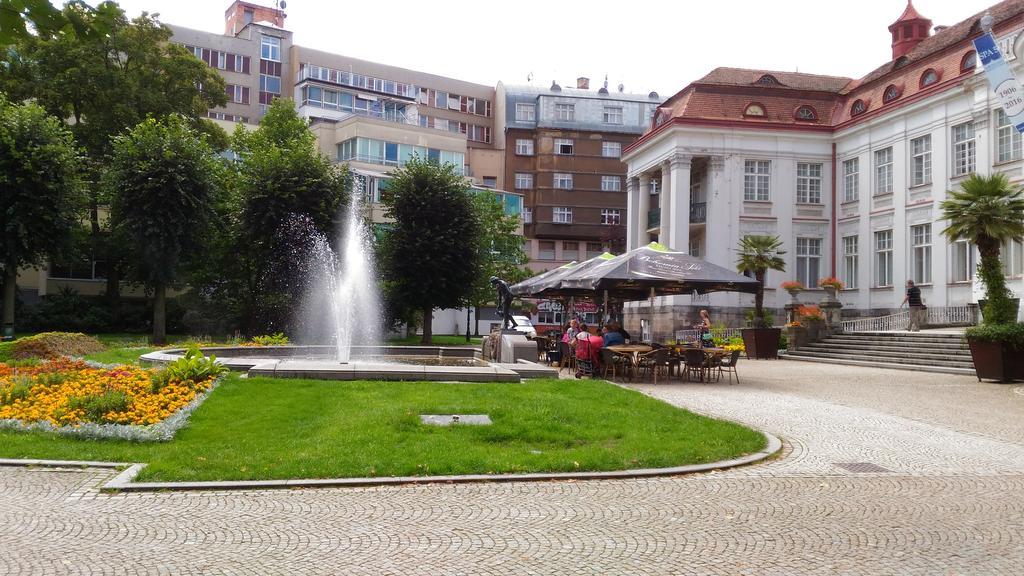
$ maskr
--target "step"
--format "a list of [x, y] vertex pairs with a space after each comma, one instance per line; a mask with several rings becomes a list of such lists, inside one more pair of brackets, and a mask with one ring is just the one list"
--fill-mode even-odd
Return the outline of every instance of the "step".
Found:
[[871, 340], [856, 341], [828, 338], [817, 343], [823, 344], [861, 349], [909, 350], [915, 350], [923, 352], [962, 353], [969, 353], [969, 347], [964, 345], [929, 343], [913, 343], [891, 342]]
[[857, 366], [926, 372], [976, 376], [974, 368], [961, 368], [930, 365], [913, 365], [883, 362], [878, 362], [859, 360], [834, 359], [825, 357], [801, 356], [796, 356], [788, 352], [780, 352], [780, 358], [795, 361], [813, 362]]
[[959, 360], [924, 358], [916, 358], [908, 355], [891, 357], [883, 356], [873, 356], [857, 353], [820, 352], [812, 350], [801, 349], [796, 351], [789, 351], [788, 355], [795, 357], [805, 357], [828, 358], [833, 360], [854, 362], [865, 361], [874, 362], [882, 364], [903, 364], [919, 366], [933, 366], [963, 368], [973, 367], [973, 363], [970, 359]]
[[839, 333], [830, 337], [851, 340], [876, 340], [918, 342], [947, 343], [954, 343], [965, 342], [965, 338], [951, 335], [948, 337], [943, 336], [921, 335], [916, 335], [913, 333], [878, 333], [874, 334], [864, 333]]
[[881, 352], [928, 354], [937, 355], [941, 357], [948, 356], [971, 356], [968, 348], [952, 348], [917, 346], [889, 346], [877, 343], [862, 343], [852, 344], [825, 340], [820, 342], [812, 343], [805, 345], [809, 347], [839, 350], [861, 351], [866, 353]]
[[807, 351], [823, 355], [841, 355], [847, 357], [870, 357], [882, 360], [890, 358], [903, 359], [911, 359], [929, 361], [940, 363], [949, 362], [971, 362], [971, 355], [938, 354], [916, 353], [899, 350], [891, 350], [869, 351], [853, 349], [831, 348], [823, 347], [819, 345], [812, 344], [801, 348], [797, 352]]

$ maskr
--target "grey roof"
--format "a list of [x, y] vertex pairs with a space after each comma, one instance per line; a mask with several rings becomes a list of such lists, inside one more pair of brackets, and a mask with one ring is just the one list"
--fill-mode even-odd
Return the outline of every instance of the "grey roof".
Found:
[[600, 94], [596, 88], [587, 90], [562, 86], [560, 91], [553, 91], [548, 87], [529, 85], [505, 85], [504, 90], [508, 96], [526, 97], [531, 96], [549, 96], [567, 98], [587, 98], [611, 101], [624, 101], [660, 104], [662, 97], [650, 98], [648, 94], [643, 94], [619, 92], [611, 88], [607, 94]]

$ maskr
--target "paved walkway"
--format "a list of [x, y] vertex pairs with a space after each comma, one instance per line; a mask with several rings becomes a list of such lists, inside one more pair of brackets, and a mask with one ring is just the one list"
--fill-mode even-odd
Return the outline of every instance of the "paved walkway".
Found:
[[373, 489], [338, 489], [220, 493], [96, 494], [95, 487], [110, 475], [101, 470], [0, 469], [0, 574], [152, 574], [569, 575], [713, 574], [798, 576], [814, 574], [1021, 575], [1024, 569], [1024, 387], [977, 383], [975, 378], [780, 361], [740, 362], [742, 383], [636, 385], [643, 392], [698, 411], [733, 418], [773, 432], [785, 440], [784, 456], [766, 464], [709, 474], [649, 480], [417, 486]]

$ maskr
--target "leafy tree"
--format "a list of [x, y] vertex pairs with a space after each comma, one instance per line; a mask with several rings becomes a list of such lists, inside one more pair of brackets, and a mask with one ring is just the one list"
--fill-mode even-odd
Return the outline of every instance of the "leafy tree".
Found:
[[754, 327], [767, 327], [768, 323], [764, 317], [763, 304], [765, 277], [768, 270], [785, 271], [785, 261], [780, 257], [786, 253], [781, 250], [782, 242], [778, 236], [753, 235], [744, 237], [740, 243], [737, 261], [737, 270], [742, 273], [749, 271], [753, 273], [755, 278], [760, 284], [755, 295]]
[[439, 308], [455, 308], [465, 303], [479, 278], [480, 266], [481, 220], [475, 212], [468, 181], [455, 171], [455, 166], [414, 158], [393, 173], [382, 199], [388, 217], [396, 221], [383, 242], [383, 275], [392, 301], [398, 302], [403, 309], [419, 310], [422, 314], [423, 328], [422, 343], [429, 344], [432, 338], [431, 322], [433, 310]]
[[[523, 268], [528, 259], [522, 248], [523, 237], [518, 232], [519, 220], [517, 216], [506, 214], [504, 207], [499, 199], [491, 193], [477, 191], [472, 194], [473, 207], [480, 223], [481, 232], [478, 247], [480, 267], [467, 300], [468, 306], [475, 308], [477, 319], [481, 307], [495, 300], [495, 292], [489, 281], [489, 277], [496, 276], [512, 284], [527, 278], [531, 274]], [[470, 327], [467, 321], [467, 341], [470, 333]], [[479, 321], [474, 332], [479, 335]]]
[[114, 141], [114, 151], [104, 183], [111, 197], [111, 224], [114, 236], [124, 248], [126, 270], [131, 278], [142, 283], [154, 293], [152, 340], [159, 345], [166, 341], [166, 290], [182, 283], [184, 269], [192, 262], [206, 256], [219, 189], [217, 173], [221, 166], [205, 137], [196, 133], [182, 117], [170, 116], [164, 120], [148, 119]]
[[44, 259], [69, 245], [80, 214], [82, 187], [78, 169], [79, 152], [67, 127], [58, 119], [48, 115], [40, 106], [30, 103], [20, 105], [10, 104], [0, 94], [0, 259], [3, 269], [3, 327], [13, 331], [17, 273], [19, 267], [40, 264]]
[[300, 285], [307, 276], [298, 264], [307, 259], [311, 234], [319, 234], [333, 241], [337, 236], [337, 228], [351, 182], [346, 170], [335, 165], [319, 151], [316, 141], [305, 120], [298, 116], [290, 99], [276, 99], [256, 130], [249, 132], [240, 127], [235, 133], [232, 148], [242, 157], [237, 167], [240, 202], [236, 252], [241, 257], [239, 274], [245, 299], [241, 309], [250, 322], [247, 330], [251, 333], [287, 332], [290, 323], [295, 317], [301, 294]]
[[985, 324], [1003, 324], [1014, 323], [1016, 319], [1000, 260], [1000, 247], [1005, 240], [1024, 236], [1024, 189], [1011, 184], [1005, 175], [997, 173], [990, 176], [971, 175], [961, 183], [959, 190], [949, 191], [947, 199], [940, 204], [944, 219], [949, 220], [949, 226], [942, 231], [951, 241], [965, 239], [977, 246], [980, 254], [979, 274], [986, 287], [987, 300], [983, 315]]
[[95, 9], [78, 0], [67, 3], [71, 10], [62, 11], [52, 5], [49, 0], [0, 0], [0, 47], [16, 42], [32, 38], [31, 28], [37, 36], [50, 37], [60, 34], [73, 34], [80, 37], [95, 37], [106, 33], [109, 29], [110, 8], [117, 6], [112, 2], [105, 2]]

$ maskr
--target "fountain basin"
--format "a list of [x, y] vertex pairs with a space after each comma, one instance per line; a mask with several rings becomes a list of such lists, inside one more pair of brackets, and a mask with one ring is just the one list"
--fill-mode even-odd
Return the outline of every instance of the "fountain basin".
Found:
[[[522, 378], [544, 377], [558, 378], [557, 370], [536, 363], [524, 361], [514, 364], [491, 363], [484, 360], [477, 349], [458, 347], [385, 346], [353, 346], [351, 362], [341, 363], [335, 359], [336, 346], [322, 346], [229, 347], [202, 347], [203, 354], [216, 356], [218, 361], [232, 370], [246, 372], [251, 376], [340, 380], [425, 381], [494, 382], [520, 382]], [[166, 349], [142, 355], [141, 361], [158, 365], [172, 362], [185, 355], [186, 349]]]

